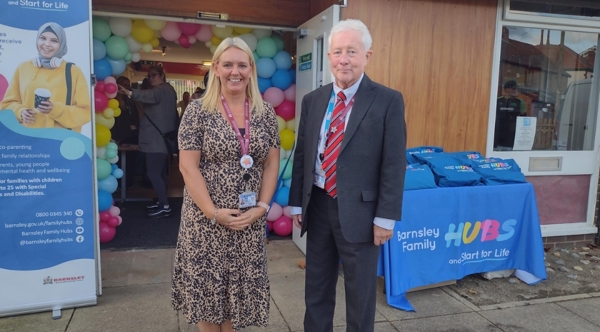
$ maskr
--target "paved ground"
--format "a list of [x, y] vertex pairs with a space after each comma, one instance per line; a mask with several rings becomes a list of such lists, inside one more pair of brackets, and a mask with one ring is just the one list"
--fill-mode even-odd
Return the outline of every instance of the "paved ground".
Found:
[[[170, 308], [170, 282], [173, 253], [172, 249], [138, 251], [102, 252], [103, 295], [98, 298], [98, 306], [64, 310], [62, 319], [52, 320], [49, 312], [0, 319], [0, 331], [5, 332], [93, 332], [97, 331], [110, 332], [151, 331], [163, 332], [188, 331], [198, 332], [197, 328], [186, 323], [184, 318]], [[479, 332], [484, 331], [561, 331], [600, 331], [600, 293], [590, 293], [546, 299], [478, 306], [470, 302], [447, 287], [431, 289], [410, 293], [408, 297], [416, 309], [415, 313], [404, 312], [386, 305], [380, 282], [376, 319], [376, 332], [399, 331]], [[298, 267], [298, 261], [305, 257], [290, 240], [272, 242], [268, 245], [269, 267], [271, 286], [271, 309], [270, 326], [266, 328], [248, 328], [241, 332], [269, 332], [302, 331], [304, 270]], [[338, 304], [334, 320], [335, 332], [345, 332], [344, 295], [341, 278], [338, 287]]]

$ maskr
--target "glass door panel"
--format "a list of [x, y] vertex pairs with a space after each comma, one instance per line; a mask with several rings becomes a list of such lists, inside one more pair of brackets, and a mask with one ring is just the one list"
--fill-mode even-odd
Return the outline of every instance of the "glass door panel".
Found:
[[566, 150], [570, 151], [585, 150], [594, 150], [597, 112], [597, 96], [594, 76], [596, 52], [599, 34], [586, 32], [505, 26], [503, 29], [497, 99], [493, 151], [513, 151], [517, 118], [523, 116], [536, 118], [536, 131], [532, 150]]

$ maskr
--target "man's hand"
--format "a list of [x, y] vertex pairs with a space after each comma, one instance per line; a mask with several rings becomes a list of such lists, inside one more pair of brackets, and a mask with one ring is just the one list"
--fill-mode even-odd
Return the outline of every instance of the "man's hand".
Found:
[[393, 234], [393, 230], [388, 230], [380, 227], [376, 225], [374, 225], [374, 244], [377, 246], [382, 245], [391, 238]]
[[293, 215], [292, 217], [294, 225], [300, 229], [302, 229], [302, 215], [300, 214], [296, 215]]

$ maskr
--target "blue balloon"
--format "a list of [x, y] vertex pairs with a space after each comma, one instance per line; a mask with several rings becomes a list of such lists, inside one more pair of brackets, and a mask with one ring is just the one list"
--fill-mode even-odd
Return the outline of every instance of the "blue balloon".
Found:
[[112, 67], [109, 61], [105, 58], [103, 58], [103, 59], [95, 61], [94, 62], [94, 73], [97, 79], [99, 80], [103, 80], [108, 77], [112, 75]]
[[114, 176], [110, 175], [108, 177], [102, 180], [98, 181], [98, 189], [112, 194], [113, 193], [117, 190], [118, 184], [117, 180]]
[[258, 76], [264, 78], [270, 78], [275, 72], [277, 68], [275, 63], [273, 59], [269, 58], [261, 58], [256, 62], [257, 72]]
[[286, 70], [290, 69], [292, 65], [292, 61], [291, 56], [288, 52], [284, 51], [279, 51], [274, 57], [273, 59], [276, 65], [277, 69], [281, 69]]
[[102, 212], [108, 210], [112, 205], [112, 203], [113, 199], [111, 194], [103, 190], [98, 190], [98, 204], [99, 212]]
[[279, 69], [275, 71], [275, 72], [271, 78], [271, 82], [273, 86], [278, 88], [282, 90], [286, 90], [287, 89], [291, 86], [292, 82], [290, 75], [287, 70]]
[[97, 39], [93, 38], [93, 59], [95, 60], [99, 60], [105, 57], [106, 53], [106, 49], [105, 44], [101, 41]]
[[120, 75], [125, 71], [126, 67], [126, 63], [124, 59], [115, 60], [109, 57], [104, 58], [110, 63], [112, 70], [112, 75]]
[[290, 75], [292, 82], [292, 83], [296, 83], [296, 69], [294, 68], [292, 68], [288, 70], [288, 72]]
[[112, 172], [119, 167], [115, 164], [110, 164], [111, 166], [111, 172]]
[[[120, 179], [124, 174], [122, 169], [116, 168], [118, 169], [113, 170], [112, 174], [115, 178]], [[112, 165], [114, 165], [113, 163]]]
[[268, 88], [272, 87], [271, 79], [267, 78], [258, 77], [258, 84], [260, 92], [263, 94]]
[[289, 188], [284, 186], [279, 189], [275, 195], [275, 202], [281, 206], [284, 207], [288, 205], [289, 197]]

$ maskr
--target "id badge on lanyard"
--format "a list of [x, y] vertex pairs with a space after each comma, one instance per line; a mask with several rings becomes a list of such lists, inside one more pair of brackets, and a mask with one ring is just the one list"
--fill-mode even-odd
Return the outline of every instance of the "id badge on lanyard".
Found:
[[324, 188], [325, 184], [326, 176], [324, 171], [322, 167], [322, 157], [324, 152], [327, 139], [327, 132], [330, 124], [334, 106], [335, 96], [333, 92], [332, 93], [326, 114], [324, 126], [324, 133], [322, 130], [321, 144], [320, 142], [318, 150], [319, 166], [321, 167], [316, 167], [313, 177], [313, 184], [320, 188]]
[[243, 176], [243, 179], [245, 183], [245, 191], [239, 195], [239, 208], [247, 208], [256, 206], [257, 200], [257, 194], [249, 190], [249, 181], [251, 177], [247, 172], [253, 165], [253, 158], [249, 155], [250, 139], [250, 130], [249, 107], [248, 99], [245, 100], [245, 131], [243, 137], [234, 119], [230, 109], [223, 95], [221, 95], [222, 104], [230, 123], [233, 128], [240, 143], [241, 151], [240, 165], [246, 172]]

